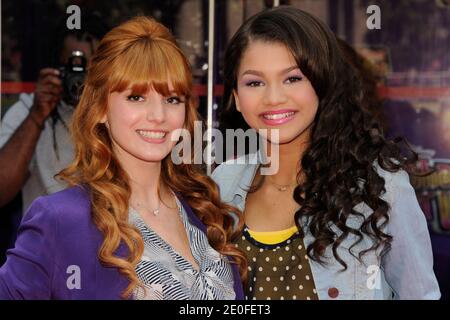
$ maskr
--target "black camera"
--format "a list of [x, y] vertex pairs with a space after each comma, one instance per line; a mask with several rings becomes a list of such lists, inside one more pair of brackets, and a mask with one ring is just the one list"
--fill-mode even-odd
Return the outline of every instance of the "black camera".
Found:
[[86, 70], [87, 60], [82, 51], [77, 50], [72, 52], [72, 54], [68, 61], [66, 65], [59, 68], [60, 76], [62, 80], [63, 92], [63, 100], [67, 103], [73, 106], [76, 106], [78, 102], [82, 92], [83, 84], [86, 74]]

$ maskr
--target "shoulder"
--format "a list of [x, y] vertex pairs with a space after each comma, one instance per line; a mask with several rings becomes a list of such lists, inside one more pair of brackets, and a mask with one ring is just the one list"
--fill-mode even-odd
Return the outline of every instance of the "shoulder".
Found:
[[19, 95], [19, 100], [9, 107], [2, 120], [3, 123], [8, 123], [18, 118], [24, 118], [29, 112], [33, 103], [34, 95], [30, 94], [23, 93]]
[[0, 140], [0, 147], [2, 147], [9, 139], [15, 131], [20, 125], [28, 115], [33, 102], [33, 94], [29, 94], [21, 93], [18, 101], [8, 108], [1, 121]]
[[213, 172], [211, 177], [219, 187], [221, 196], [224, 200], [231, 200], [232, 197], [237, 189], [243, 185], [245, 189], [251, 184], [253, 177], [254, 170], [258, 165], [256, 161], [256, 156], [252, 154], [239, 157], [238, 158], [229, 160], [219, 165]]
[[33, 220], [39, 221], [46, 224], [51, 225], [60, 233], [64, 234], [65, 230], [77, 229], [90, 224], [90, 199], [89, 192], [81, 186], [75, 186], [50, 195], [40, 197], [33, 201], [24, 216], [24, 222], [29, 222]]
[[37, 198], [33, 203], [38, 203], [44, 206], [51, 208], [56, 211], [61, 211], [70, 210], [74, 208], [78, 209], [85, 209], [89, 207], [90, 203], [90, 198], [89, 191], [85, 187], [79, 186], [74, 186], [65, 189], [61, 191], [48, 195]]
[[[385, 200], [391, 203], [395, 202], [398, 198], [410, 194], [415, 191], [410, 183], [409, 174], [405, 170], [401, 169], [397, 171], [392, 172], [384, 169], [376, 162], [375, 167], [376, 171], [380, 177], [384, 178], [386, 192], [384, 195]], [[406, 194], [403, 193], [406, 192]]]
[[228, 160], [219, 165], [212, 173], [212, 178], [215, 180], [232, 179], [240, 174], [246, 170], [249, 164], [248, 157], [250, 156], [246, 155], [237, 158]]
[[390, 217], [389, 228], [392, 233], [402, 233], [406, 229], [426, 229], [427, 222], [424, 214], [418, 202], [415, 190], [410, 182], [409, 174], [404, 170], [399, 170], [395, 172], [391, 172], [383, 169], [378, 166], [377, 171], [380, 176], [385, 180], [385, 188], [386, 192], [383, 196], [384, 200], [388, 202], [389, 206], [389, 219]]

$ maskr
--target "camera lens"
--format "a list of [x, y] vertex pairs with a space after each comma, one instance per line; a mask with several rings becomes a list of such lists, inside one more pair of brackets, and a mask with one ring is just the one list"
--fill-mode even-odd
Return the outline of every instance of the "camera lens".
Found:
[[84, 73], [72, 73], [67, 76], [65, 84], [66, 85], [65, 92], [67, 93], [69, 102], [74, 105], [77, 103], [81, 94], [82, 86], [84, 81], [85, 75]]
[[63, 77], [64, 95], [64, 99], [69, 105], [75, 106], [78, 102], [81, 95], [82, 88], [86, 73], [86, 59], [81, 51], [77, 50], [72, 52], [72, 55], [69, 59], [68, 64], [64, 68]]

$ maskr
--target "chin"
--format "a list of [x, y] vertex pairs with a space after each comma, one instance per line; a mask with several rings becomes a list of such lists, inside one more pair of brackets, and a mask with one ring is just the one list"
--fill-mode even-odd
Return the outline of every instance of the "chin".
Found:
[[168, 155], [166, 154], [161, 154], [156, 153], [152, 154], [141, 154], [135, 155], [135, 157], [143, 161], [150, 162], [160, 162]]
[[275, 142], [269, 139], [268, 138], [268, 142], [270, 142], [272, 144], [281, 145], [288, 144], [295, 139], [280, 139], [279, 141]]
[[270, 138], [266, 137], [265, 138], [271, 143], [281, 145], [288, 144], [298, 139], [302, 139], [302, 137], [305, 133], [305, 131], [301, 132], [297, 132], [293, 133], [283, 132], [283, 130], [280, 130], [280, 134], [279, 139], [277, 142], [272, 141]]

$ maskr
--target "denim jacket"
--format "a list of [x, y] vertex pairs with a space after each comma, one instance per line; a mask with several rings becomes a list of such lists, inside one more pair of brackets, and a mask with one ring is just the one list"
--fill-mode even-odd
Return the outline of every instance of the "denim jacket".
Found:
[[[385, 231], [393, 237], [390, 250], [381, 257], [380, 252], [370, 251], [363, 256], [361, 262], [352, 255], [348, 250], [355, 241], [355, 235], [349, 235], [337, 249], [339, 255], [347, 264], [347, 270], [343, 271], [343, 267], [334, 257], [330, 245], [326, 249], [324, 254], [325, 266], [309, 259], [319, 299], [436, 299], [440, 299], [440, 290], [433, 269], [433, 258], [430, 238], [425, 217], [419, 206], [414, 190], [410, 184], [408, 174], [402, 170], [395, 173], [386, 171], [375, 165], [379, 175], [384, 178], [386, 191], [381, 197], [390, 204], [389, 215], [390, 219]], [[244, 211], [247, 191], [253, 180], [260, 162], [258, 152], [236, 159], [227, 161], [216, 168], [211, 176], [219, 186], [222, 200]], [[373, 242], [366, 236], [361, 242], [352, 248], [352, 252], [357, 256], [359, 252], [371, 246]], [[354, 207], [357, 211], [363, 213], [366, 217], [373, 212], [366, 204], [362, 203]], [[361, 217], [351, 217], [347, 221], [347, 225], [358, 229], [362, 222]], [[305, 220], [302, 225], [306, 225], [304, 242], [307, 247], [314, 239], [309, 232]], [[338, 235], [342, 232], [334, 225], [330, 227]]]

